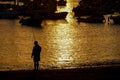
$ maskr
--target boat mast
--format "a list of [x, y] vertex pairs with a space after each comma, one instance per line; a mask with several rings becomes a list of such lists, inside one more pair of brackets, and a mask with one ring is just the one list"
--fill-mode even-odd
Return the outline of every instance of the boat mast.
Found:
[[19, 0], [15, 0], [14, 3], [15, 5], [19, 5]]

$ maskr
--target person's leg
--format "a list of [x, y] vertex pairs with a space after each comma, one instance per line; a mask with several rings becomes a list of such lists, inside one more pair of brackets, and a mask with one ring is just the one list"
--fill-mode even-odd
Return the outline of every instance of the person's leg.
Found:
[[34, 61], [34, 70], [37, 70], [37, 63], [38, 62]]
[[36, 65], [38, 71], [39, 66], [39, 62], [37, 60]]
[[35, 60], [34, 62], [34, 71], [35, 69]]

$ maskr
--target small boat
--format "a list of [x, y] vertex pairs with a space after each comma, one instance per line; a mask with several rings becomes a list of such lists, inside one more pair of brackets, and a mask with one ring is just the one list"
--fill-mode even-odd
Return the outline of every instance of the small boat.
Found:
[[49, 13], [54, 13], [57, 9], [57, 7], [56, 0], [36, 0], [32, 2], [31, 2], [27, 5], [25, 10], [25, 14], [30, 15], [36, 15], [36, 13], [42, 15], [51, 14]]
[[105, 20], [104, 18], [103, 22], [106, 24], [113, 24], [113, 22], [114, 24], [113, 19], [110, 19], [111, 15], [112, 14], [108, 14], [104, 15]]
[[112, 16], [109, 18], [113, 20], [113, 24], [120, 24], [120, 15], [118, 16]]
[[43, 19], [47, 19], [56, 20], [61, 19], [65, 19], [68, 13], [69, 12], [58, 12], [60, 13], [56, 13], [48, 14], [44, 15]]
[[0, 19], [17, 19], [19, 15], [19, 13], [16, 9], [15, 11], [15, 8], [12, 8], [14, 7], [9, 4], [0, 4]]
[[56, 13], [52, 14], [54, 13], [47, 15], [49, 14], [43, 15], [37, 15], [37, 14], [33, 16], [23, 17], [21, 17], [19, 23], [23, 25], [34, 26], [41, 26], [42, 21], [45, 20], [51, 19], [52, 20], [65, 19], [67, 14], [69, 13], [67, 12], [59, 12], [61, 13]]
[[58, 6], [66, 6], [67, 1], [65, 0], [60, 0], [57, 2]]
[[[25, 16], [23, 19], [22, 17], [19, 22], [19, 23], [23, 25], [36, 26], [41, 26], [42, 19], [43, 20], [50, 19], [54, 20], [59, 19], [65, 19], [66, 16], [68, 12], [65, 12], [55, 13], [57, 5], [56, 7], [56, 1], [54, 0], [48, 0], [45, 2], [44, 0], [42, 1], [38, 2], [40, 1], [35, 1], [31, 3], [28, 5], [26, 10], [25, 11], [25, 15], [22, 16]], [[27, 17], [26, 16], [26, 15], [26, 13], [29, 18], [24, 18]]]
[[105, 16], [100, 15], [98, 16], [91, 16], [79, 17], [77, 18], [78, 22], [82, 22], [93, 23], [103, 23], [104, 17]]
[[105, 21], [103, 22], [110, 24], [120, 24], [120, 16], [119, 12], [115, 12], [112, 14], [103, 15], [105, 16]]
[[29, 26], [40, 27], [42, 22], [42, 19], [36, 19], [31, 17], [27, 17], [25, 18], [21, 18], [19, 22], [20, 24]]

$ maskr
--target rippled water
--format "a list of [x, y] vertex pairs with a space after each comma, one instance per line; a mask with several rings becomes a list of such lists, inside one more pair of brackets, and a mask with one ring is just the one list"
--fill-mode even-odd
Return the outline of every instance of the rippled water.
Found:
[[[41, 57], [40, 68], [43, 69], [67, 68], [71, 68], [76, 67], [74, 68], [89, 66], [111, 65], [119, 65], [120, 63], [120, 35], [119, 37], [120, 31], [120, 25], [114, 25], [110, 24], [110, 25], [102, 23], [100, 24], [81, 23], [77, 23], [76, 19], [71, 15], [75, 14], [70, 11], [68, 11], [69, 13], [66, 18], [66, 20], [46, 20], [42, 22], [42, 27], [40, 28], [36, 28], [27, 26], [23, 26], [19, 24], [19, 20], [0, 20], [0, 66], [0, 70], [14, 70], [33, 69], [33, 62], [31, 58], [31, 54], [34, 40], [38, 40], [38, 41], [42, 48]], [[65, 7], [64, 9], [58, 8], [60, 12], [60, 10], [69, 10], [72, 8]], [[66, 5], [70, 5], [74, 6], [78, 3], [70, 3]]]

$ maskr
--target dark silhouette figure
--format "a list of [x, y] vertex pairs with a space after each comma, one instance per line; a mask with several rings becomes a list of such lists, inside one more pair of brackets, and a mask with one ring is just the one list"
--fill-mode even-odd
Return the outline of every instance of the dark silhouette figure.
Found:
[[38, 45], [38, 41], [34, 41], [34, 47], [33, 48], [31, 57], [33, 57], [34, 65], [34, 70], [38, 70], [40, 58], [41, 47]]

